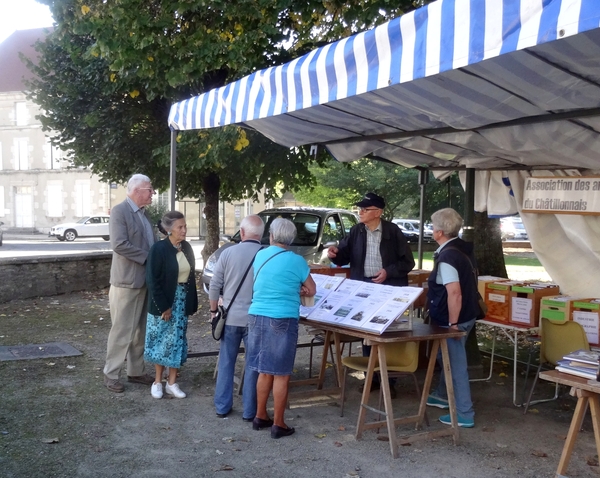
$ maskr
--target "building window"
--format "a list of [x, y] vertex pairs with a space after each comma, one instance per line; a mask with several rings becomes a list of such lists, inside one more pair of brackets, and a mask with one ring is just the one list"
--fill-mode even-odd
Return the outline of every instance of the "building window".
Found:
[[77, 180], [75, 186], [75, 194], [76, 216], [81, 218], [82, 217], [91, 215], [90, 180]]
[[28, 138], [15, 138], [15, 150], [17, 162], [16, 169], [19, 170], [29, 170], [29, 161]]
[[44, 161], [47, 169], [53, 169], [51, 170], [61, 169], [61, 165], [60, 160], [62, 157], [62, 150], [56, 146], [52, 145], [50, 139], [46, 137], [46, 141], [43, 148], [44, 152]]
[[163, 207], [169, 210], [169, 203], [170, 199], [169, 195], [169, 191], [164, 191], [158, 193], [153, 201], [154, 202], [160, 207]]
[[24, 126], [28, 124], [28, 113], [26, 105], [26, 102], [15, 102], [15, 118], [17, 126]]
[[47, 188], [47, 213], [48, 217], [63, 217], [63, 203], [62, 184], [58, 182], [56, 183], [48, 183]]
[[0, 217], [4, 217], [5, 215], [5, 205], [4, 190], [4, 186], [0, 186]]

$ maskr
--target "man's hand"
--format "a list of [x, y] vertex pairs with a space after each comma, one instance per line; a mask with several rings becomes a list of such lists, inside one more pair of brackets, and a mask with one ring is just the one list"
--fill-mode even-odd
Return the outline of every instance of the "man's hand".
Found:
[[338, 250], [338, 249], [336, 246], [332, 246], [328, 248], [327, 255], [329, 259], [333, 259], [337, 256]]
[[372, 279], [372, 282], [379, 284], [383, 283], [386, 279], [387, 278], [387, 274], [386, 270], [382, 268], [377, 273]]

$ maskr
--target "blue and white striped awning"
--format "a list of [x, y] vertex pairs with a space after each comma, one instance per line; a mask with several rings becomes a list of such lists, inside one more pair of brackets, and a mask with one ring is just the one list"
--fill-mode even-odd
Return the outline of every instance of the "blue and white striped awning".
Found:
[[516, 167], [600, 169], [600, 0], [439, 0], [381, 26], [318, 49], [287, 64], [260, 71], [228, 85], [173, 105], [169, 117], [169, 126], [176, 131], [242, 124], [256, 130], [278, 143], [290, 147], [308, 144], [323, 144], [339, 161], [349, 161], [370, 155], [410, 167], [425, 165], [432, 167], [472, 167], [480, 169], [507, 169]]

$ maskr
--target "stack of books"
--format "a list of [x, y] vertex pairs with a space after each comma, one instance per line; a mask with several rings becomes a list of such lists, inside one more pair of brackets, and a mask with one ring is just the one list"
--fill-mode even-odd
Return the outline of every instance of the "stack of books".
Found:
[[600, 353], [598, 352], [581, 349], [564, 356], [562, 360], [558, 361], [556, 368], [558, 371], [574, 375], [591, 380], [596, 380], [599, 364]]

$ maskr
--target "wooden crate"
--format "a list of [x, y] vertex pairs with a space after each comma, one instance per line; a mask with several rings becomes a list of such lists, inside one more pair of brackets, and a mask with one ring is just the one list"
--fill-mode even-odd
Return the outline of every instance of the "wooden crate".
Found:
[[317, 264], [313, 264], [309, 266], [311, 273], [319, 274], [333, 276], [340, 276], [345, 278], [349, 278], [351, 269], [346, 267], [328, 267]]
[[590, 300], [579, 301], [575, 301], [572, 308], [572, 319], [582, 325], [585, 331], [590, 345], [595, 346], [600, 346], [600, 299], [588, 299]]
[[510, 291], [512, 286], [521, 284], [521, 282], [515, 281], [507, 281], [493, 282], [486, 282], [484, 299], [488, 307], [488, 311], [486, 319], [502, 322], [508, 322], [510, 317]]
[[536, 283], [527, 283], [529, 284], [514, 285], [511, 287], [510, 298], [510, 309], [509, 322], [516, 325], [521, 325], [535, 327], [539, 326], [540, 304], [542, 297], [555, 296], [559, 294], [560, 290], [558, 286], [554, 284]]
[[426, 302], [428, 287], [428, 281], [431, 271], [425, 270], [416, 269], [408, 273], [408, 285], [412, 287], [419, 287], [423, 288], [423, 291], [419, 298], [414, 302], [414, 308], [424, 307]]
[[543, 297], [540, 302], [540, 312], [539, 319], [545, 318], [555, 322], [561, 323], [572, 319], [573, 305], [574, 307], [575, 302], [586, 302], [592, 299], [561, 295], [551, 296]]

